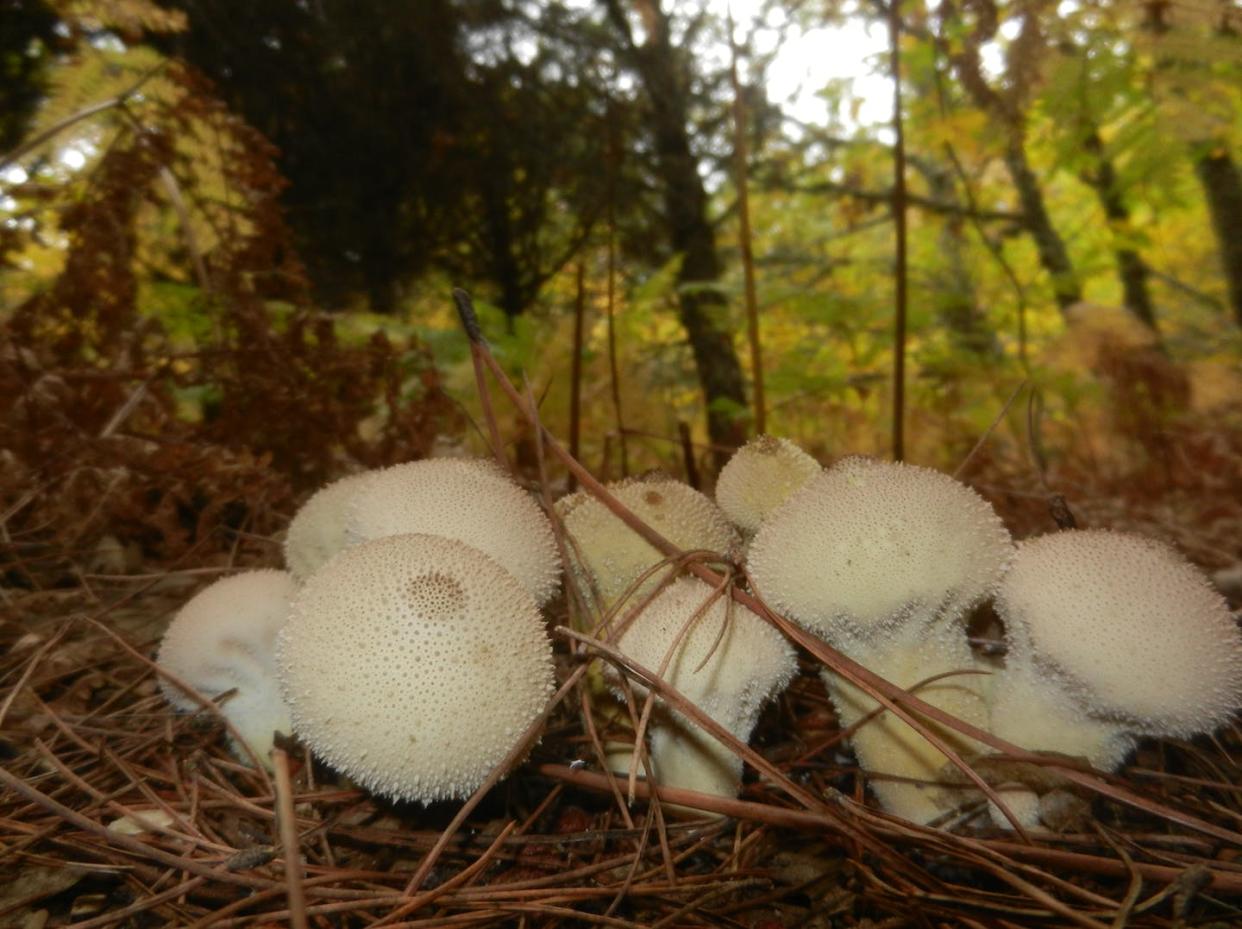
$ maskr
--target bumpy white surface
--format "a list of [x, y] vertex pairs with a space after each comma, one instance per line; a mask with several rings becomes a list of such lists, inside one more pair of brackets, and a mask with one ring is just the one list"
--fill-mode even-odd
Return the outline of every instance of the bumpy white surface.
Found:
[[364, 472], [346, 476], [323, 487], [308, 499], [295, 515], [288, 527], [284, 544], [285, 559], [288, 570], [299, 583], [346, 546], [345, 528], [348, 506], [353, 496], [375, 472]]
[[554, 596], [559, 584], [560, 561], [550, 521], [531, 495], [514, 483], [493, 461], [475, 459], [429, 459], [397, 465], [378, 472], [352, 497], [347, 520], [347, 538], [350, 545], [396, 534], [425, 533], [455, 539], [481, 551], [515, 576], [541, 606]]
[[1036, 678], [1053, 678], [1091, 714], [1124, 722], [1124, 728], [1137, 734], [1183, 736], [1212, 730], [1226, 721], [1242, 703], [1242, 638], [1223, 598], [1214, 590], [1205, 575], [1166, 545], [1138, 535], [1100, 530], [1064, 531], [1024, 542], [1000, 588], [996, 604], [1006, 624], [1010, 664], [1034, 665]]
[[[696, 612], [712, 597], [712, 587], [697, 579], [681, 578], [662, 591], [625, 631], [618, 643], [619, 650], [655, 673], [666, 663], [661, 677], [742, 741], [749, 739], [763, 704], [784, 689], [797, 669], [794, 650], [778, 631], [747, 609], [720, 596], [691, 623]], [[743, 765], [732, 751], [680, 715], [658, 722], [652, 733], [652, 758], [657, 778], [662, 784], [726, 796], [736, 796]]]
[[[557, 509], [572, 540], [570, 548], [575, 575], [587, 590], [593, 583], [607, 606], [612, 604], [644, 571], [663, 560], [664, 556], [629, 528], [597, 499], [586, 492], [580, 492], [558, 501]], [[685, 484], [669, 478], [633, 478], [608, 485], [608, 490], [640, 518], [681, 550], [705, 550], [728, 553], [738, 544], [737, 535], [722, 512], [709, 498]], [[657, 582], [658, 577], [642, 589], [647, 590]]]
[[[156, 662], [210, 699], [235, 688], [237, 692], [222, 704], [222, 712], [259, 759], [264, 761], [273, 745], [273, 731], [292, 732], [290, 717], [279, 691], [274, 655], [276, 635], [285, 622], [296, 586], [290, 574], [276, 570], [256, 570], [221, 579], [200, 591], [178, 611], [163, 637]], [[200, 709], [200, 704], [163, 676], [160, 685], [171, 705], [186, 712]], [[243, 761], [248, 759], [234, 744], [234, 750]]]
[[428, 534], [388, 536], [347, 549], [310, 577], [297, 596], [276, 650], [282, 688], [292, 713], [294, 731], [324, 761], [379, 795], [423, 802], [470, 796], [503, 759], [544, 706], [553, 688], [552, 650], [539, 611], [526, 588], [486, 555], [460, 542]]
[[819, 463], [790, 440], [763, 435], [756, 438], [737, 451], [720, 472], [715, 492], [717, 505], [743, 533], [754, 534], [762, 520], [822, 469]]
[[940, 472], [920, 467], [854, 457], [845, 459], [811, 479], [763, 522], [749, 550], [748, 568], [766, 602], [825, 638], [871, 640], [904, 623], [955, 618], [992, 592], [1013, 552], [1009, 534], [989, 504], [971, 489]]

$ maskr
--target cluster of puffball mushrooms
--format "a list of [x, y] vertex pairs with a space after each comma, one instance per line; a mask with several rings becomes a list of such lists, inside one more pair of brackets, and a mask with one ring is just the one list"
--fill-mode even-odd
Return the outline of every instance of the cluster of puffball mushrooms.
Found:
[[[1225, 602], [1201, 572], [1165, 544], [1121, 531], [1067, 530], [1015, 543], [989, 504], [971, 489], [936, 470], [851, 456], [826, 469], [788, 440], [761, 436], [737, 452], [720, 474], [714, 501], [685, 484], [656, 475], [609, 484], [611, 494], [677, 548], [737, 564], [759, 597], [832, 647], [933, 706], [1028, 751], [1057, 753], [1107, 771], [1117, 769], [1141, 736], [1184, 737], [1215, 730], [1242, 704], [1242, 635]], [[379, 796], [424, 802], [468, 798], [513, 751], [544, 710], [555, 685], [551, 645], [540, 610], [558, 590], [561, 564], [549, 514], [496, 464], [477, 460], [434, 458], [343, 478], [313, 495], [290, 523], [285, 544], [287, 571], [257, 570], [223, 579], [201, 591], [174, 618], [158, 654], [163, 690], [176, 708], [196, 711], [204, 698], [218, 702], [238, 756], [266, 761], [276, 732], [295, 735], [325, 763]], [[697, 577], [668, 579], [663, 556], [589, 492], [580, 491], [557, 502], [573, 581], [602, 610], [624, 615], [612, 642], [631, 662], [650, 670], [744, 743], [764, 706], [796, 673], [795, 651], [774, 627]], [[825, 669], [823, 680], [874, 795], [889, 813], [920, 823], [941, 823], [980, 796], [952, 778], [947, 756], [863, 691]], [[646, 773], [660, 783], [730, 798], [740, 790], [743, 764], [733, 750], [659, 700], [649, 724]], [[990, 600], [1005, 627], [1004, 660], [972, 650], [966, 624], [973, 609]], [[1049, 818], [1038, 780], [999, 785], [1010, 813], [1026, 828]], [[929, 721], [936, 735], [967, 761], [988, 756], [989, 747]], [[622, 751], [608, 763], [621, 774], [638, 763]], [[627, 693], [615, 671], [608, 675], [616, 699]]]

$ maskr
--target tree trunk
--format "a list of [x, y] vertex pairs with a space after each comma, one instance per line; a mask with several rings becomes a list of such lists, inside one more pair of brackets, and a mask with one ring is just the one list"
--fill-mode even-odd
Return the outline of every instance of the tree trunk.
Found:
[[1023, 206], [1024, 224], [1035, 241], [1041, 264], [1050, 276], [1056, 301], [1062, 312], [1082, 300], [1081, 285], [1063, 240], [1051, 222], [1039, 183], [1028, 162], [1021, 132], [1014, 129], [1010, 134], [1004, 157], [1005, 163]]
[[1205, 194], [1220, 253], [1220, 259], [1227, 284], [1230, 304], [1237, 324], [1242, 328], [1242, 174], [1228, 152], [1223, 147], [1210, 147], [1196, 158], [1195, 169]]
[[[716, 461], [720, 465], [730, 456], [727, 450], [744, 444], [746, 400], [743, 372], [728, 328], [722, 323], [728, 304], [718, 287], [721, 268], [713, 228], [707, 217], [707, 197], [689, 141], [687, 92], [669, 36], [668, 21], [657, 0], [635, 0], [644, 21], [646, 40], [641, 46], [632, 46], [633, 57], [651, 107], [658, 169], [663, 188], [665, 220], [672, 248], [683, 256], [678, 279], [680, 319], [690, 342], [707, 408], [708, 429], [711, 440], [717, 446]], [[626, 20], [618, 2], [608, 4], [614, 20], [620, 27]]]
[[[1230, 305], [1236, 322], [1242, 328], [1242, 176], [1223, 139], [1208, 139], [1193, 147], [1195, 172], [1203, 189], [1218, 247], [1221, 266], [1226, 281]], [[1165, 37], [1172, 29], [1167, 18], [1171, 4], [1165, 0], [1151, 0], [1145, 6], [1146, 18], [1143, 26], [1155, 37]], [[1177, 67], [1177, 62], [1161, 49], [1156, 54], [1156, 73]], [[1228, 30], [1228, 20], [1222, 16], [1217, 25], [1217, 35], [1233, 34]], [[1222, 2], [1221, 13], [1228, 7]]]
[[1022, 29], [1013, 46], [1026, 48], [1026, 56], [1019, 56], [1020, 64], [1011, 54], [1006, 63], [1007, 87], [997, 90], [984, 74], [980, 46], [994, 37], [996, 25], [994, 16], [978, 24], [973, 32], [960, 41], [949, 42], [945, 37], [963, 25], [954, 0], [942, 0], [939, 11], [942, 31], [939, 40], [961, 84], [979, 108], [988, 114], [1004, 128], [1006, 140], [1003, 160], [1018, 193], [1024, 215], [1023, 224], [1035, 242], [1041, 265], [1050, 276], [1056, 301], [1062, 312], [1082, 299], [1081, 285], [1064, 242], [1053, 225], [1038, 181], [1029, 164], [1025, 147], [1025, 93], [1032, 79], [1027, 71], [1038, 56], [1033, 50], [1043, 46], [1035, 8], [1028, 10], [1022, 21]]
[[[1113, 228], [1125, 230], [1130, 226], [1130, 212], [1123, 198], [1112, 161], [1108, 157], [1098, 131], [1090, 126], [1084, 137], [1084, 146], [1096, 160], [1095, 171], [1088, 172], [1084, 178], [1095, 191]], [[1134, 248], [1117, 244], [1114, 249], [1124, 294], [1124, 305], [1149, 328], [1158, 334], [1155, 311], [1148, 286], [1148, 268]]]

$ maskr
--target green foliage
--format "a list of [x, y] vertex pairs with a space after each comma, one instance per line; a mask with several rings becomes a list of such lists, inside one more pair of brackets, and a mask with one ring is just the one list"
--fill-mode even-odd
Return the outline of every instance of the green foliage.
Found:
[[[45, 369], [142, 367], [166, 379], [159, 401], [215, 444], [256, 449], [306, 485], [341, 466], [424, 449], [432, 422], [452, 422], [446, 389], [478, 420], [469, 355], [447, 296], [452, 285], [472, 288], [492, 349], [510, 373], [528, 379], [549, 422], [565, 432], [576, 260], [586, 265], [584, 425], [588, 461], [618, 463], [605, 316], [608, 235], [618, 248], [614, 304], [622, 406], [631, 441], [630, 467], [678, 467], [678, 421], [697, 424], [703, 412], [699, 375], [679, 317], [681, 255], [670, 253], [654, 166], [659, 144], [634, 84], [617, 77], [624, 48], [597, 10], [556, 3], [300, 4], [174, 3], [176, 14], [133, 0], [57, 7], [74, 26], [72, 46], [40, 61], [45, 96], [26, 137], [145, 82], [135, 96], [72, 127], [24, 160], [30, 180], [8, 192], [0, 285], [10, 326], [42, 351]], [[1038, 63], [1019, 88], [1012, 73], [985, 75], [1020, 107], [1021, 146], [1090, 302], [1121, 305], [1117, 250], [1133, 250], [1149, 268], [1165, 351], [1177, 366], [1237, 361], [1237, 334], [1194, 159], [1207, 150], [1237, 156], [1242, 120], [1239, 41], [1210, 22], [1173, 22], [1156, 32], [1132, 4], [1084, 3], [1057, 17], [1049, 5], [971, 4], [955, 19], [911, 10], [904, 50], [910, 229], [909, 400], [913, 458], [952, 467], [1028, 372], [1042, 385], [1050, 419], [1063, 426], [1109, 403], [1108, 373], [1096, 354], [1066, 350], [1074, 331], [1055, 302], [1005, 160], [1009, 129], [967, 92], [952, 62], [980, 41], [979, 11], [994, 5], [1000, 26], [1042, 9]], [[893, 270], [890, 141], [876, 128], [839, 125], [784, 131], [761, 99], [756, 101], [751, 206], [771, 427], [826, 455], [856, 450], [885, 454], [891, 401]], [[729, 182], [728, 97], [714, 64], [684, 57], [695, 156], [713, 194], [709, 209], [724, 270], [719, 280], [691, 287], [726, 299], [709, 310], [745, 359], [734, 188]], [[1092, 183], [1107, 162], [1126, 219], [1111, 218]], [[689, 35], [687, 49], [706, 49], [722, 27], [708, 16]], [[91, 155], [80, 172], [56, 161], [69, 142]], [[1020, 57], [1010, 29], [987, 33], [1001, 56]], [[220, 83], [178, 64], [181, 56], [201, 63]], [[500, 410], [506, 435], [521, 434], [512, 411]], [[165, 32], [153, 45], [138, 42], [138, 30]], [[831, 6], [799, 17], [847, 15]], [[308, 456], [307, 435], [326, 437]]]

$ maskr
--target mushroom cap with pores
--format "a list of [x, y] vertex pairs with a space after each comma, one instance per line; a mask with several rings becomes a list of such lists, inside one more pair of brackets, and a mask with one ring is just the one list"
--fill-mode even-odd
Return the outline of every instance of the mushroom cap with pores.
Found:
[[1224, 723], [1242, 702], [1242, 636], [1224, 600], [1201, 572], [1166, 544], [1134, 534], [1102, 530], [1068, 530], [1024, 541], [1000, 587], [996, 604], [1006, 626], [1010, 662], [1033, 663], [1038, 679], [1054, 679], [1093, 715], [1125, 722], [1129, 731], [1149, 735], [1184, 736], [1209, 731]]
[[345, 526], [347, 510], [354, 495], [375, 472], [368, 471], [343, 477], [323, 487], [310, 497], [297, 512], [288, 527], [284, 544], [285, 561], [289, 571], [298, 582], [302, 582], [315, 570], [346, 546]]
[[[646, 570], [664, 559], [662, 554], [628, 527], [597, 498], [584, 490], [558, 501], [556, 506], [571, 541], [569, 548], [573, 571], [585, 588], [593, 582], [606, 603], [611, 604]], [[720, 509], [705, 495], [685, 484], [666, 477], [650, 476], [629, 479], [607, 485], [609, 492], [654, 530], [681, 550], [704, 550], [729, 554], [738, 543], [737, 535]]]
[[990, 505], [973, 490], [941, 472], [922, 467], [851, 456], [815, 476], [764, 521], [749, 549], [748, 568], [759, 592], [772, 605], [820, 635], [865, 641], [905, 622], [958, 617], [993, 590], [1013, 552], [1011, 537]]
[[422, 802], [469, 797], [506, 756], [542, 710], [553, 688], [552, 648], [530, 592], [517, 579], [483, 553], [459, 541], [431, 535], [387, 536], [347, 549], [310, 577], [298, 594], [276, 649], [282, 689], [291, 709], [294, 732], [325, 762], [379, 795]]
[[763, 519], [822, 469], [820, 464], [794, 443], [786, 439], [763, 435], [752, 440], [735, 453], [720, 472], [715, 492], [717, 504], [734, 524], [745, 533], [754, 533]]
[[399, 534], [430, 534], [456, 539], [484, 553], [515, 576], [541, 606], [553, 597], [559, 585], [560, 559], [550, 521], [531, 495], [521, 488], [492, 461], [473, 459], [427, 459], [394, 466], [375, 473], [352, 498], [347, 521], [347, 537], [351, 544]]
[[[222, 704], [221, 711], [262, 761], [271, 747], [273, 731], [291, 732], [289, 712], [280, 695], [274, 655], [276, 638], [287, 617], [296, 586], [294, 579], [284, 571], [268, 569], [250, 571], [223, 578], [200, 591], [178, 611], [162, 639], [156, 663], [210, 699], [231, 690], [237, 691]], [[161, 687], [170, 704], [186, 712], [200, 709], [200, 704], [167, 678], [160, 677]]]
[[[716, 720], [743, 739], [748, 736], [763, 703], [785, 688], [796, 671], [796, 656], [792, 647], [776, 629], [742, 605], [733, 603], [726, 592], [712, 600], [713, 588], [699, 579], [682, 577], [661, 591], [624, 631], [617, 643], [620, 651], [648, 669], [657, 672], [676, 642], [677, 646], [661, 677]], [[697, 610], [702, 613], [689, 625]]]

